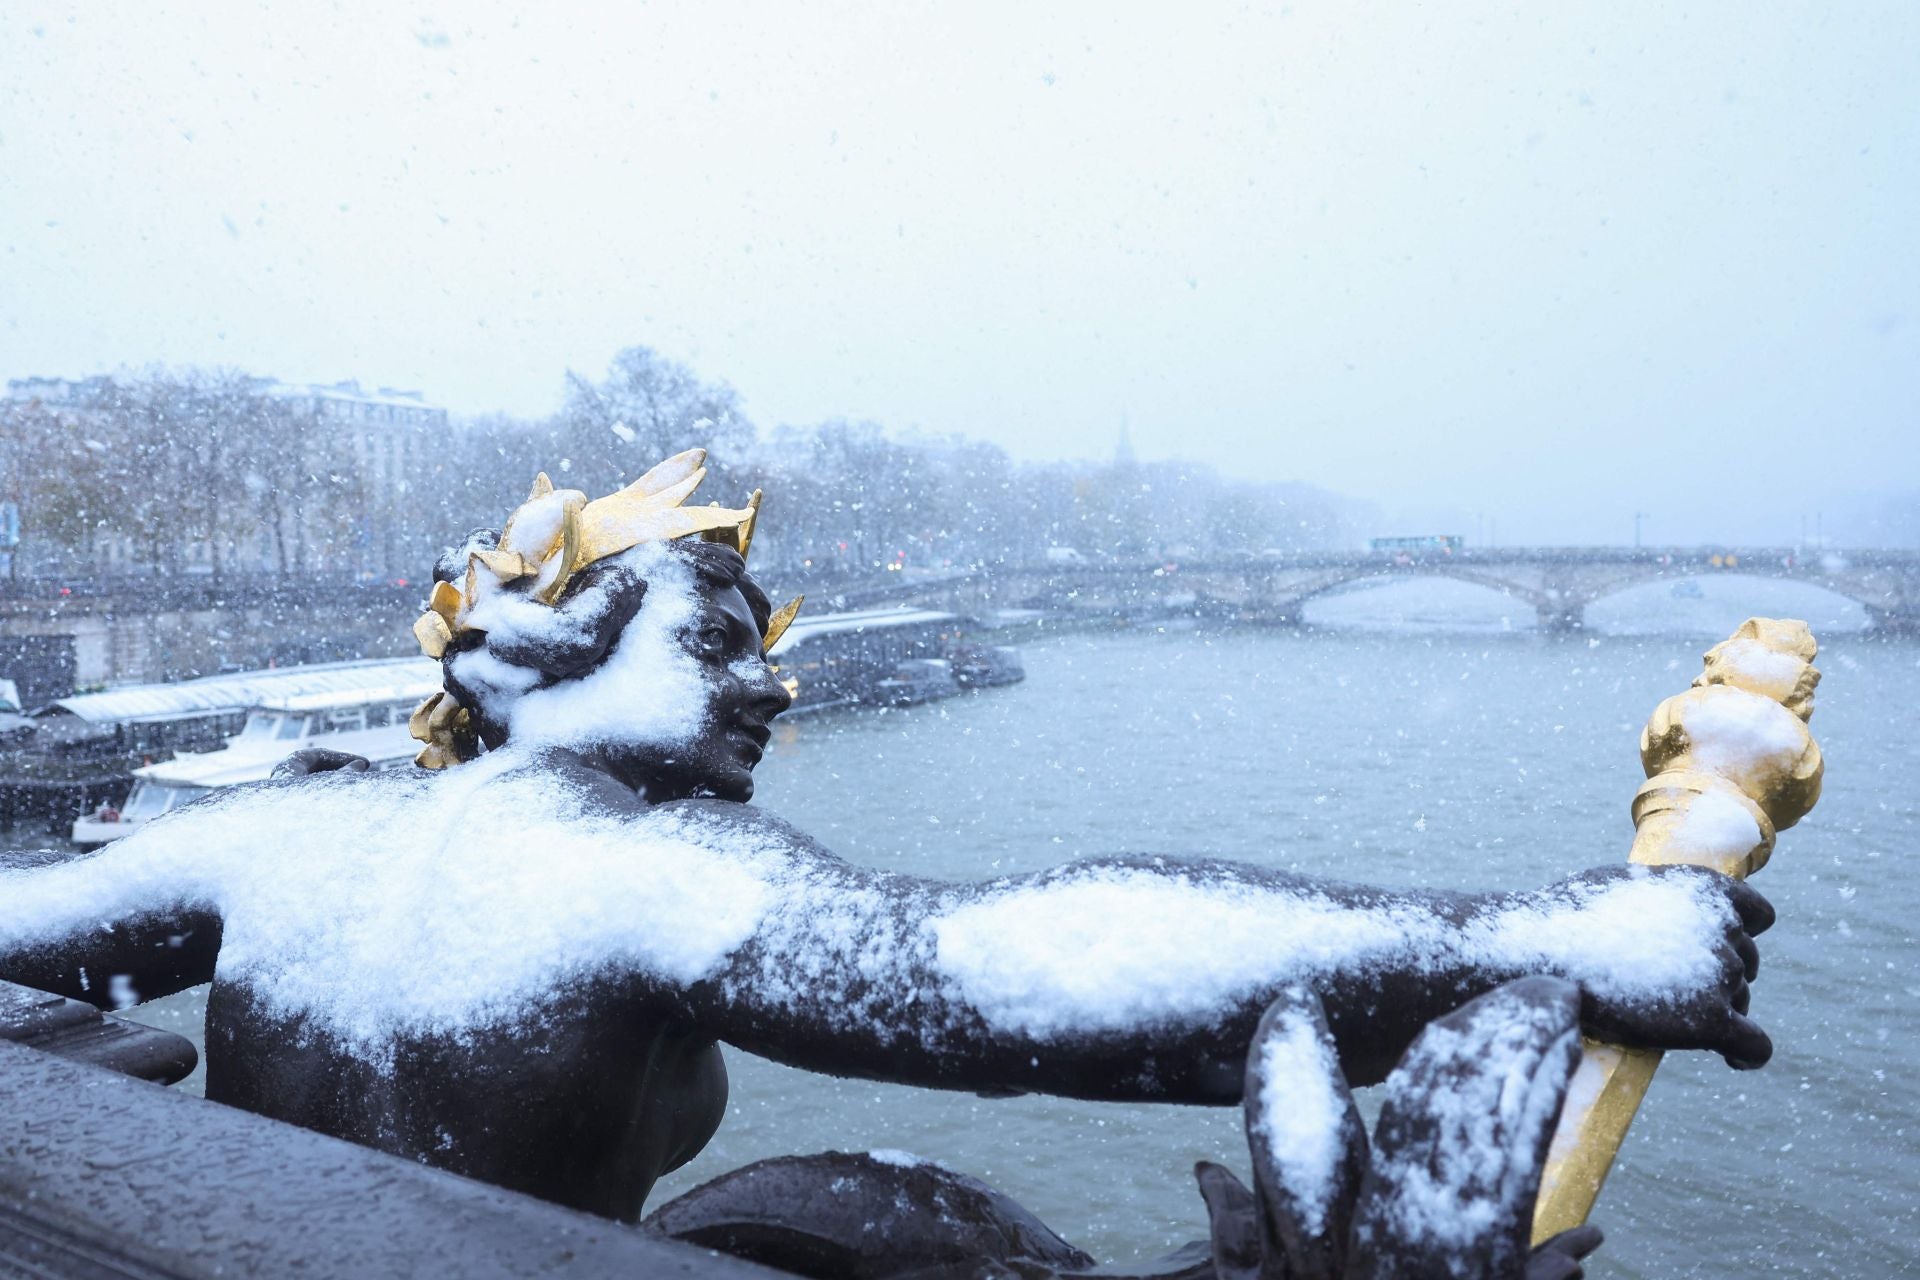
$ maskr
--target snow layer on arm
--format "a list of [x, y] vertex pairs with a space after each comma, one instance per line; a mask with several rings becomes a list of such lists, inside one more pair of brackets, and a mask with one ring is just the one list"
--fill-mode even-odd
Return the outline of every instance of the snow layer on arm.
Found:
[[1501, 909], [1470, 922], [1462, 938], [1463, 956], [1498, 972], [1555, 974], [1574, 980], [1599, 997], [1625, 1001], [1671, 1000], [1713, 984], [1722, 964], [1717, 948], [1726, 928], [1735, 922], [1733, 910], [1705, 876], [1656, 876], [1640, 867], [1621, 878], [1589, 885], [1573, 885], [1522, 896]]
[[1205, 1023], [1265, 988], [1407, 958], [1420, 941], [1437, 942], [1437, 921], [1411, 909], [1354, 907], [1313, 891], [1288, 892], [1225, 877], [1202, 881], [1172, 870], [1074, 867], [1050, 883], [1007, 888], [956, 908], [932, 923], [940, 968], [962, 997], [996, 1025], [1043, 1039], [1061, 1033], [1119, 1031], [1146, 1024]]
[[149, 856], [123, 839], [86, 858], [27, 869], [0, 869], [0, 953], [35, 948], [82, 932], [205, 905], [213, 899], [215, 880], [197, 860], [174, 852]]
[[950, 1027], [950, 1012], [936, 979], [929, 919], [948, 886], [860, 870], [833, 859], [800, 858], [770, 874], [770, 893], [756, 933], [751, 963], [734, 965], [723, 982], [724, 994], [738, 1005], [803, 1013], [827, 1027], [886, 1043], [905, 1037], [931, 1041]]
[[1279, 887], [1229, 875], [1195, 876], [1169, 868], [1074, 866], [1039, 884], [1008, 884], [936, 915], [930, 923], [938, 970], [952, 999], [968, 1004], [994, 1028], [1041, 1039], [1160, 1026], [1207, 1026], [1250, 999], [1263, 998], [1280, 986], [1381, 972], [1476, 972], [1497, 977], [1552, 973], [1580, 983], [1601, 997], [1628, 1002], [1673, 1000], [1716, 983], [1722, 962], [1717, 948], [1734, 914], [1705, 877], [1657, 877], [1641, 872], [1509, 898], [1457, 925], [1413, 901], [1382, 898], [1374, 906], [1339, 900], [1310, 885]]

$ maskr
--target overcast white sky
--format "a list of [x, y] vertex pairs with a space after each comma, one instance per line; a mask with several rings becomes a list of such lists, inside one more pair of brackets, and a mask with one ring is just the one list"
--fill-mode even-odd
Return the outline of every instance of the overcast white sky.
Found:
[[1386, 521], [1521, 541], [1627, 541], [1638, 509], [1650, 540], [1792, 540], [1802, 519], [1920, 489], [1920, 5], [1839, 4], [1323, 5], [1247, 9], [1193, 5], [726, 5], [482, 6], [9, 5], [0, 17], [0, 376], [76, 376], [154, 361], [416, 387], [460, 411], [548, 412], [570, 367], [596, 375], [616, 348], [647, 343], [737, 387], [762, 426], [843, 416], [993, 439], [1025, 458], [1110, 455], [1124, 416], [1141, 456], [1198, 455], [1242, 475], [1308, 481], [1381, 502]]

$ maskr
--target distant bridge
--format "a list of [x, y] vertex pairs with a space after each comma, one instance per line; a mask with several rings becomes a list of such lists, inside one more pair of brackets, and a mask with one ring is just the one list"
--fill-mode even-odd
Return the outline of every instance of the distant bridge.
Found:
[[1860, 603], [1877, 631], [1920, 633], [1920, 551], [1854, 550], [1807, 553], [1790, 548], [1537, 548], [1501, 547], [1430, 553], [1311, 552], [1277, 557], [999, 566], [853, 588], [839, 595], [850, 607], [894, 600], [970, 611], [1021, 606], [1119, 615], [1178, 610], [1278, 624], [1299, 624], [1306, 603], [1354, 583], [1384, 578], [1439, 577], [1471, 583], [1501, 592], [1533, 608], [1543, 630], [1565, 632], [1582, 629], [1586, 607], [1599, 599], [1641, 584], [1723, 574], [1751, 575], [1808, 583]]
[[[1920, 551], [1852, 550], [1807, 554], [1788, 548], [1471, 548], [1450, 555], [1317, 552], [1277, 557], [1002, 566], [946, 572], [889, 572], [848, 579], [766, 572], [766, 586], [779, 599], [804, 590], [816, 610], [911, 602], [969, 612], [1012, 607], [1036, 607], [1091, 616], [1146, 617], [1180, 613], [1282, 625], [1297, 624], [1309, 601], [1354, 583], [1381, 578], [1444, 577], [1492, 588], [1534, 609], [1543, 629], [1578, 631], [1588, 604], [1641, 583], [1725, 573], [1759, 575], [1815, 585], [1862, 604], [1875, 630], [1920, 634]], [[206, 674], [227, 665], [247, 666], [412, 652], [410, 625], [421, 605], [422, 585], [236, 573], [228, 577], [135, 575], [84, 579], [0, 579], [0, 675], [18, 680], [26, 697], [30, 664], [70, 686]]]

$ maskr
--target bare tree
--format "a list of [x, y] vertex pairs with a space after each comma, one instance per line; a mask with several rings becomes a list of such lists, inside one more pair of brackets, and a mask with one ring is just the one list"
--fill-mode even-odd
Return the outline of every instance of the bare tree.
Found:
[[754, 439], [754, 430], [741, 411], [738, 394], [723, 383], [704, 383], [691, 369], [642, 346], [623, 349], [611, 361], [607, 377], [597, 383], [569, 371], [566, 402], [555, 422], [556, 439], [567, 450], [563, 457], [575, 479], [609, 488], [637, 477], [661, 458], [697, 446], [712, 450], [715, 479], [725, 482], [738, 479], [729, 473]]

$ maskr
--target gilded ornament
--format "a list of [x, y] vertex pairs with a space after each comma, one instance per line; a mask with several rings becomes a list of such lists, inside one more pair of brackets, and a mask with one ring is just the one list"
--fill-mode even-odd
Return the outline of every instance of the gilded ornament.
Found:
[[416, 766], [435, 770], [449, 767], [474, 756], [474, 733], [468, 711], [449, 693], [443, 691], [432, 695], [416, 708], [409, 720], [409, 735], [427, 745], [415, 756]]
[[768, 623], [763, 634], [762, 653], [769, 652], [782, 636], [799, 612], [804, 600], [803, 596], [797, 596], [770, 616]]
[[[1778, 831], [1800, 820], [1820, 797], [1823, 756], [1806, 727], [1819, 674], [1812, 666], [1818, 647], [1804, 621], [1753, 618], [1705, 655], [1703, 673], [1688, 691], [1659, 704], [1642, 734], [1640, 752], [1647, 779], [1631, 803], [1636, 832], [1628, 860], [1643, 865], [1698, 864], [1741, 879], [1767, 863]], [[1535, 1209], [1533, 1236], [1535, 1244], [1585, 1222], [1663, 1055], [1588, 1041], [1551, 1145]]]

